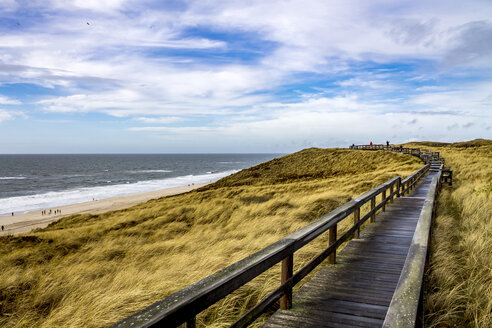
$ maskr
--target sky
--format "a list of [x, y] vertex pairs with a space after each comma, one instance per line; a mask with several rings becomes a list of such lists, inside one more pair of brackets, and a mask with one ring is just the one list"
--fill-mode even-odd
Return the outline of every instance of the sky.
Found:
[[419, 141], [428, 140], [450, 142], [492, 137], [492, 2], [488, 0], [391, 1], [387, 0], [218, 1], [76, 0], [0, 0], [0, 153], [227, 153], [250, 152], [290, 153], [308, 147], [346, 147], [352, 144]]

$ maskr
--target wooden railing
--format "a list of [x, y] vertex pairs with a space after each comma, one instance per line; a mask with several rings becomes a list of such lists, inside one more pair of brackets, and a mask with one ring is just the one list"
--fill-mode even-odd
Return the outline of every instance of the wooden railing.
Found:
[[[175, 327], [182, 324], [186, 327], [195, 327], [196, 315], [272, 267], [281, 262], [281, 269], [280, 286], [233, 323], [230, 327], [243, 327], [251, 323], [279, 301], [281, 309], [289, 309], [292, 304], [292, 288], [326, 259], [331, 263], [336, 263], [336, 249], [344, 242], [351, 238], [358, 238], [361, 226], [366, 221], [374, 222], [378, 210], [384, 211], [387, 203], [409, 191], [430, 168], [429, 162], [421, 168], [403, 180], [397, 176], [369, 191], [348, 202], [301, 229], [255, 253], [159, 301], [115, 324], [111, 327], [151, 327], [156, 326]], [[318, 237], [328, 231], [329, 246], [297, 272], [293, 274], [293, 257], [295, 252]], [[342, 236], [337, 237], [337, 224], [352, 215], [352, 226]], [[373, 145], [371, 146], [352, 146], [351, 149], [394, 150], [384, 145]], [[423, 152], [405, 148], [391, 147], [420, 157]], [[361, 207], [370, 201], [370, 208], [368, 212], [361, 218]], [[381, 194], [379, 202], [375, 199]]]
[[422, 176], [426, 174], [430, 167], [430, 164], [427, 164], [409, 176], [401, 181], [401, 187], [400, 196], [404, 196], [407, 192], [413, 189]]
[[444, 160], [439, 156], [439, 152], [433, 152], [429, 150], [423, 150], [420, 148], [407, 148], [402, 146], [386, 145], [381, 144], [369, 145], [354, 145], [349, 146], [349, 149], [364, 150], [385, 150], [404, 153], [407, 154], [411, 154], [423, 158], [437, 160], [435, 161]]

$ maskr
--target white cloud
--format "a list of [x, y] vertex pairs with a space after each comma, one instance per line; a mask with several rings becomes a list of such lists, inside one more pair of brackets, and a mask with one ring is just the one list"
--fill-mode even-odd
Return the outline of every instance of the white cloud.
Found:
[[3, 96], [0, 95], [0, 104], [3, 105], [17, 105], [22, 103], [19, 100], [11, 99], [7, 97]]
[[13, 116], [8, 112], [4, 110], [0, 109], [0, 123], [2, 123], [2, 122], [13, 118]]
[[[406, 105], [413, 110], [401, 111], [393, 111], [393, 102], [381, 103], [368, 102], [354, 96], [310, 99], [300, 102], [287, 104], [273, 103], [257, 106], [256, 111], [264, 113], [261, 117], [254, 114], [255, 119], [218, 120], [211, 125], [205, 126], [167, 126], [133, 127], [128, 130], [161, 138], [172, 138], [177, 142], [191, 139], [204, 141], [213, 140], [218, 147], [228, 147], [232, 151], [236, 145], [241, 150], [252, 148], [267, 151], [294, 151], [300, 148], [312, 146], [338, 146], [372, 141], [382, 143], [389, 139], [395, 143], [408, 141], [409, 137], [422, 140], [455, 141], [480, 137], [490, 137], [490, 126], [492, 122], [491, 108], [480, 116], [466, 112], [466, 116], [459, 112], [435, 110], [431, 111], [415, 110], [416, 103], [421, 103], [423, 108], [427, 107], [430, 100], [434, 101], [430, 93], [426, 101], [421, 98], [409, 101]], [[449, 103], [456, 99], [450, 98]]]
[[143, 123], [152, 124], [167, 124], [182, 121], [182, 118], [178, 117], [169, 116], [167, 117], [138, 117], [134, 119], [136, 120]]

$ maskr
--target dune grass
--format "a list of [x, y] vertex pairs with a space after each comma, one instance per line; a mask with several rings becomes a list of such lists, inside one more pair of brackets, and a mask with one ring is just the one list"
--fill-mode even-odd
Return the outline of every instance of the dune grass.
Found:
[[[407, 155], [378, 151], [353, 151], [338, 149], [308, 149], [242, 171], [198, 190], [184, 194], [154, 200], [123, 210], [96, 215], [73, 215], [28, 234], [0, 238], [0, 327], [105, 327], [202, 278], [259, 250], [291, 233], [356, 196], [397, 175], [407, 176], [423, 165], [417, 158]], [[277, 265], [198, 316], [198, 326], [224, 327], [279, 284], [279, 269]], [[323, 236], [296, 253], [294, 262], [297, 269], [327, 246], [327, 236]], [[339, 224], [340, 234], [351, 223]]]
[[443, 185], [443, 189], [438, 199], [437, 215], [435, 221], [432, 242], [431, 263], [426, 292], [426, 327], [492, 327], [492, 140], [481, 140], [449, 144], [421, 143], [408, 145], [412, 147], [427, 146], [435, 151], [439, 151], [446, 161], [445, 165], [453, 170], [453, 187]]

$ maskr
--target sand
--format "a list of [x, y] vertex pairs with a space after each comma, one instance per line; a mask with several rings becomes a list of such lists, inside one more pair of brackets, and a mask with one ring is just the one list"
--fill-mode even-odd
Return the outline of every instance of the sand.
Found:
[[[50, 223], [58, 220], [63, 217], [74, 214], [96, 214], [123, 209], [154, 199], [186, 192], [203, 186], [207, 184], [194, 184], [194, 185], [171, 188], [155, 191], [131, 195], [111, 198], [100, 200], [51, 208], [52, 210], [57, 209], [61, 210], [61, 214], [42, 215], [41, 210], [32, 211], [24, 214], [20, 214], [12, 216], [0, 216], [0, 225], [4, 226], [4, 232], [0, 231], [0, 235], [27, 233], [36, 228], [44, 228]], [[49, 212], [50, 209], [45, 209]]]

